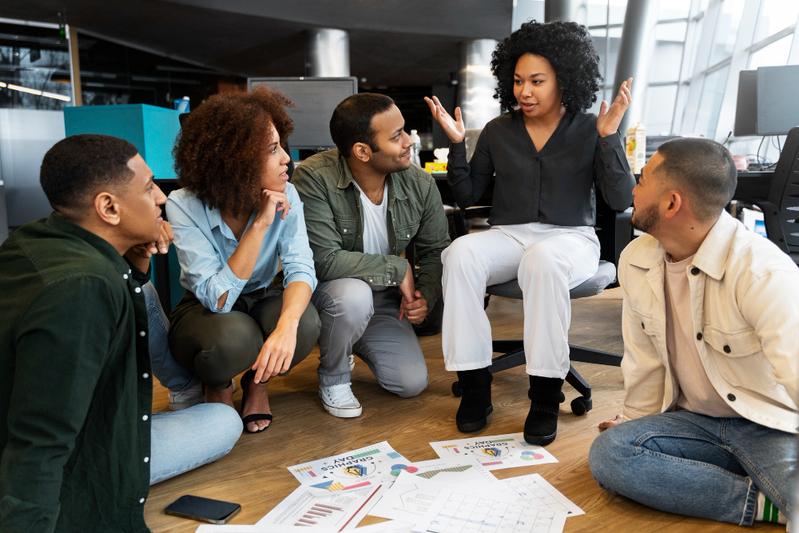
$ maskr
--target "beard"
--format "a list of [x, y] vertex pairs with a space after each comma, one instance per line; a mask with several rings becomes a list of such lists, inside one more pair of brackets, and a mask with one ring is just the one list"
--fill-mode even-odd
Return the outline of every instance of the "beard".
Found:
[[657, 203], [640, 210], [636, 209], [635, 208], [630, 220], [632, 227], [646, 233], [651, 233], [659, 227], [660, 220]]

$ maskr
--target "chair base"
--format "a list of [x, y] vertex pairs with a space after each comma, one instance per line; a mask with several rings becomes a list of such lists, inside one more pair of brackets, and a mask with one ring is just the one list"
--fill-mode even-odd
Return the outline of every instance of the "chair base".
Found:
[[[493, 359], [489, 370], [494, 373], [526, 364], [522, 340], [497, 340], [492, 342], [494, 352], [501, 352], [501, 355]], [[573, 400], [570, 405], [573, 413], [579, 417], [592, 409], [591, 387], [587, 382], [571, 364], [566, 380], [581, 395]], [[570, 345], [570, 361], [586, 362], [611, 366], [620, 366], [622, 356], [614, 353]], [[458, 398], [461, 394], [459, 384], [456, 380], [452, 386], [452, 393]]]

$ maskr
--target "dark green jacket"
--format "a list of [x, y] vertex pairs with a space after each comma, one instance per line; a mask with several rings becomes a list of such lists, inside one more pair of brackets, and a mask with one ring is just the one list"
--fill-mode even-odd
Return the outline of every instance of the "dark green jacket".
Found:
[[152, 390], [146, 307], [140, 285], [147, 277], [131, 267], [108, 241], [54, 215], [20, 227], [0, 246], [0, 474], [0, 532], [147, 532], [142, 510], [149, 491]]
[[391, 255], [369, 254], [363, 253], [363, 217], [360, 196], [347, 163], [336, 149], [311, 156], [295, 169], [292, 180], [305, 206], [305, 217], [309, 241], [313, 252], [317, 278], [321, 282], [344, 278], [360, 279], [372, 285], [398, 286], [406, 275], [408, 262], [400, 256], [413, 238], [419, 260], [418, 280], [416, 286], [426, 300], [430, 311], [441, 294], [441, 282], [442, 272], [441, 253], [449, 244], [448, 225], [441, 198], [434, 180], [428, 173], [413, 165], [407, 170], [387, 176], [388, 198], [388, 233]]

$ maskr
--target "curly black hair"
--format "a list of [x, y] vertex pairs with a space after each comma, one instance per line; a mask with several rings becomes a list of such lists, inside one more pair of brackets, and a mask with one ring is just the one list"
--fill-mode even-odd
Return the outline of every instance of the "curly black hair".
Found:
[[267, 157], [266, 149], [268, 144], [274, 140], [270, 138], [269, 123], [274, 124], [281, 144], [285, 146], [285, 140], [293, 131], [293, 123], [285, 108], [295, 105], [282, 93], [261, 85], [247, 93], [227, 93], [214, 95], [187, 116], [181, 127], [180, 133], [173, 151], [179, 186], [187, 188], [208, 205], [230, 213], [235, 216], [252, 211], [258, 207], [260, 176]]
[[562, 103], [570, 113], [585, 111], [596, 101], [596, 93], [600, 88], [602, 77], [599, 70], [599, 56], [593, 41], [586, 27], [570, 21], [557, 21], [542, 23], [532, 20], [522, 24], [520, 28], [498, 44], [492, 55], [491, 68], [498, 83], [494, 98], [498, 99], [504, 111], [511, 111], [517, 104], [513, 92], [515, 67], [520, 57], [526, 54], [538, 55], [547, 59], [555, 72], [559, 86], [563, 87]]

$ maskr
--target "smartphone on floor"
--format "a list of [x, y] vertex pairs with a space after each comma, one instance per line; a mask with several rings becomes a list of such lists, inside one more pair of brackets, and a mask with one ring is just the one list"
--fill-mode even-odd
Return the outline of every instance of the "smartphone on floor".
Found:
[[167, 514], [215, 524], [224, 524], [241, 510], [240, 504], [196, 496], [190, 495], [184, 495], [165, 508], [165, 513]]

